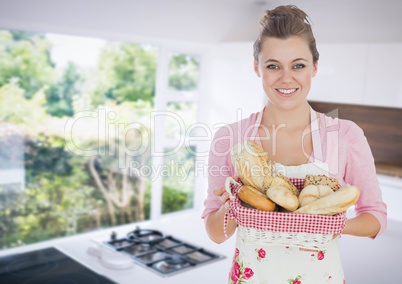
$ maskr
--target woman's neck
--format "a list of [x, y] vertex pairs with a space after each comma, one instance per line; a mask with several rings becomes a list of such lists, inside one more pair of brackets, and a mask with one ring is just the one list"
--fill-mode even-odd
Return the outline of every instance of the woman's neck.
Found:
[[264, 110], [262, 120], [262, 124], [268, 127], [275, 126], [283, 125], [291, 129], [303, 127], [304, 128], [310, 124], [310, 106], [307, 102], [295, 108], [289, 110], [279, 109], [275, 106], [268, 102]]

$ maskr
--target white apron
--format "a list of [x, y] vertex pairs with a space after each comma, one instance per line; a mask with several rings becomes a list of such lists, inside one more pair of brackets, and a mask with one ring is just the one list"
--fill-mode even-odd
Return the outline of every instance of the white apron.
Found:
[[[240, 235], [239, 230], [237, 230], [236, 241], [236, 246], [231, 269], [229, 275], [228, 283], [282, 284], [323, 284], [327, 283], [336, 284], [345, 284], [343, 269], [340, 258], [339, 250], [338, 237], [331, 241], [323, 251], [310, 250], [288, 245], [277, 245], [267, 244], [245, 240]], [[315, 116], [315, 111], [311, 110], [311, 125], [313, 148], [313, 154], [310, 158], [310, 163], [297, 166], [285, 166], [279, 165], [281, 172], [289, 178], [304, 178], [306, 174], [324, 174], [328, 175], [328, 165], [318, 161], [323, 161], [322, 157], [321, 140], [319, 134], [319, 123]], [[258, 136], [257, 131], [260, 124], [263, 112], [260, 112], [256, 122], [256, 126], [253, 137]]]

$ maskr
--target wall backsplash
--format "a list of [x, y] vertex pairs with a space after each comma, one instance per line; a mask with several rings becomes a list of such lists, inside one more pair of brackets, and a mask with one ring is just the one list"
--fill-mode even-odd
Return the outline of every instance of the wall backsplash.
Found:
[[333, 116], [337, 115], [338, 118], [352, 120], [363, 129], [372, 151], [375, 161], [378, 173], [402, 177], [402, 108], [381, 107], [360, 105], [331, 103], [314, 101], [309, 101], [310, 105], [317, 111]]

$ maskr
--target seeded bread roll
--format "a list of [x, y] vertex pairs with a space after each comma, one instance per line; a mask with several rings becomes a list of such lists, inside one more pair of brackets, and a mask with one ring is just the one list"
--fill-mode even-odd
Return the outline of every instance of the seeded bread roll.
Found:
[[330, 186], [333, 191], [337, 191], [339, 187], [338, 185], [338, 181], [336, 178], [332, 178], [322, 175], [306, 175], [304, 183], [304, 188], [308, 186], [309, 185], [325, 185]]

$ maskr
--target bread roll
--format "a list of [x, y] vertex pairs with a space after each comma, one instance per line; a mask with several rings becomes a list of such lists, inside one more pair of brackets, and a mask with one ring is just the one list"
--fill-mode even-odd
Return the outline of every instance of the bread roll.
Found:
[[335, 192], [327, 185], [318, 185], [318, 186], [310, 184], [303, 189], [298, 197], [301, 208], [302, 207], [313, 202], [318, 199], [326, 196]]
[[263, 150], [261, 146], [255, 142], [251, 141], [243, 141], [245, 142], [239, 143], [232, 148], [230, 154], [232, 163], [238, 176], [244, 185], [251, 186], [260, 190], [265, 193], [270, 186], [273, 178], [276, 174], [276, 170], [272, 161], [268, 159], [267, 153]]
[[276, 208], [276, 204], [270, 200], [269, 201], [268, 197], [259, 190], [251, 186], [243, 185], [238, 192], [238, 197], [244, 202], [259, 210], [268, 211], [274, 211]]
[[276, 186], [283, 186], [289, 189], [295, 196], [299, 196], [299, 192], [300, 193], [296, 186], [286, 177], [282, 175], [278, 175], [272, 179], [271, 186], [271, 187]]
[[330, 186], [333, 191], [337, 191], [339, 187], [338, 185], [338, 181], [336, 178], [332, 178], [322, 175], [306, 175], [303, 188], [304, 187], [306, 187], [309, 185], [326, 185]]
[[293, 194], [292, 189], [291, 191], [288, 187], [281, 185], [275, 185], [277, 186], [272, 186], [268, 189], [266, 193], [269, 199], [270, 199], [277, 204], [282, 207], [289, 211], [293, 211], [297, 209], [299, 206], [299, 202], [297, 196]]
[[334, 215], [346, 211], [350, 207], [356, 203], [360, 195], [360, 191], [358, 187], [354, 186], [348, 186], [340, 189], [335, 192], [317, 200], [296, 210], [295, 213], [321, 214], [324, 215]]

